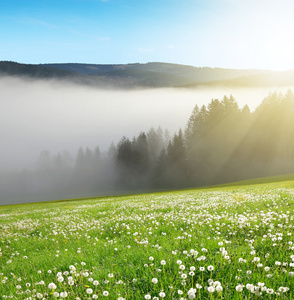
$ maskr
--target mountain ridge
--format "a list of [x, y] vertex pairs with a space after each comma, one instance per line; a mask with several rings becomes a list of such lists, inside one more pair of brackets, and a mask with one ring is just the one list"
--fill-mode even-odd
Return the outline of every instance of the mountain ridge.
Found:
[[23, 64], [10, 61], [0, 61], [0, 75], [5, 76], [13, 76], [37, 79], [50, 79], [65, 80], [77, 84], [88, 85], [96, 87], [109, 88], [115, 87], [120, 88], [149, 88], [172, 87], [177, 87], [196, 88], [200, 86], [247, 86], [265, 86], [275, 84], [279, 86], [294, 84], [294, 70], [284, 71], [274, 71], [259, 69], [233, 69], [202, 67], [197, 67], [186, 65], [158, 62], [140, 63], [118, 64], [96, 64], [74, 63]]

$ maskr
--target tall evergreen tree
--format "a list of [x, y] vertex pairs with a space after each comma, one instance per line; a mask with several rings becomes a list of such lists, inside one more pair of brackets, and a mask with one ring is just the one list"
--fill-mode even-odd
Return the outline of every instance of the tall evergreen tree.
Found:
[[75, 165], [76, 169], [83, 169], [84, 167], [85, 159], [85, 155], [84, 151], [82, 147], [80, 147], [77, 154]]
[[161, 151], [164, 147], [163, 133], [160, 127], [155, 131], [155, 130], [153, 127], [148, 131], [147, 136], [147, 140], [149, 156], [151, 166], [154, 167], [159, 156]]
[[168, 179], [170, 182], [170, 184], [178, 187], [183, 186], [189, 186], [188, 179], [188, 169], [186, 151], [183, 134], [181, 128], [178, 133], [179, 134], [175, 134], [172, 140], [169, 144], [167, 148], [167, 157], [169, 174]]
[[196, 105], [193, 110], [191, 115], [189, 118], [185, 131], [185, 143], [188, 148], [192, 146], [195, 141], [199, 138], [199, 113], [200, 111], [198, 105]]

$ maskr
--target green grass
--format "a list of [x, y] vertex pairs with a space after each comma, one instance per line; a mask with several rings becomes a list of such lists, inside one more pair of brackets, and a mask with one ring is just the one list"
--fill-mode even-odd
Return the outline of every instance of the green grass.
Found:
[[270, 176], [268, 177], [256, 178], [245, 180], [229, 183], [221, 185], [218, 185], [218, 187], [226, 186], [230, 187], [232, 186], [251, 185], [269, 183], [277, 183], [289, 181], [293, 181], [294, 179], [294, 174], [284, 174], [282, 175]]
[[[294, 186], [293, 175], [285, 177], [268, 178], [245, 182], [210, 188], [114, 197], [106, 197], [5, 206], [0, 206], [0, 295], [5, 299], [125, 299], [294, 299], [294, 240], [293, 236], [294, 200]], [[159, 282], [153, 283], [154, 277]]]

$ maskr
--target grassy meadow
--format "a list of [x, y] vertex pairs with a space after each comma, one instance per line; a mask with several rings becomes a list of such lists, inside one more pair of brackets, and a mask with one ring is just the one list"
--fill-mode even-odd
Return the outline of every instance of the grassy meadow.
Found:
[[0, 207], [0, 294], [2, 299], [177, 299], [294, 299], [294, 234], [293, 230], [294, 204], [294, 180], [264, 183], [246, 185], [226, 186], [214, 188], [114, 197], [5, 206]]

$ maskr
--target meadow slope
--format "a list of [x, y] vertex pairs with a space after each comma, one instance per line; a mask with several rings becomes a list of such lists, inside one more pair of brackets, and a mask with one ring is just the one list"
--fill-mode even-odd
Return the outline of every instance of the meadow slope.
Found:
[[1, 299], [178, 299], [294, 299], [294, 239], [293, 228], [294, 206], [294, 181], [214, 188], [139, 195], [7, 206], [0, 207], [0, 292]]

